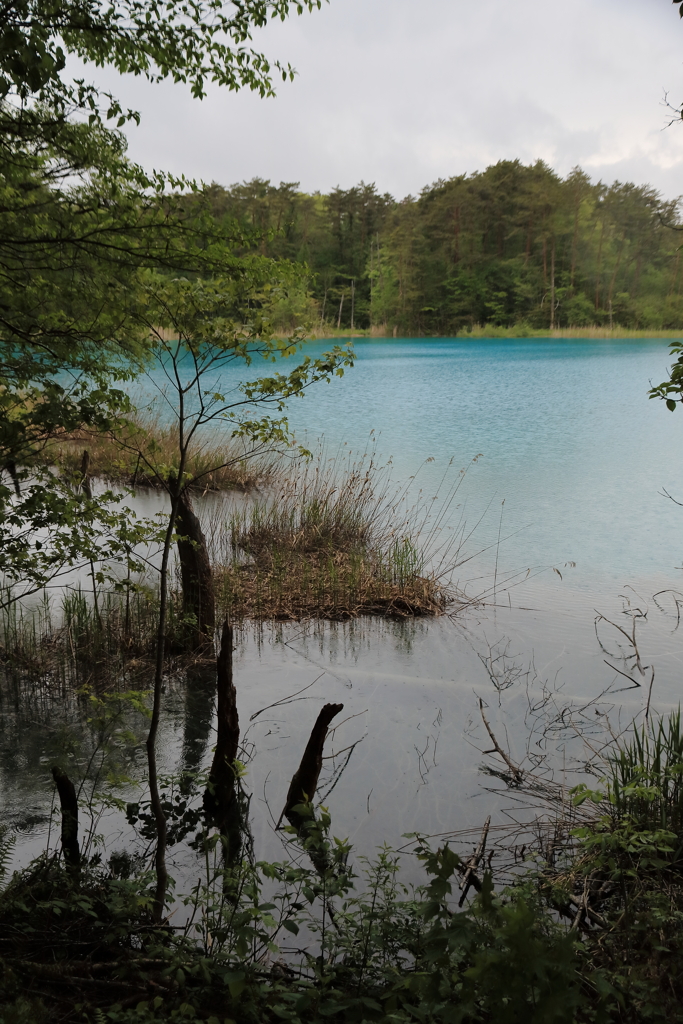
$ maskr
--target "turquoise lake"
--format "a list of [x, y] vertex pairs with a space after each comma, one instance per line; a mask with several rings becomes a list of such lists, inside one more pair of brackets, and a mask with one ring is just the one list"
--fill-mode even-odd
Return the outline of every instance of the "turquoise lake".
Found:
[[[663, 490], [683, 501], [683, 411], [671, 414], [661, 401], [648, 399], [648, 386], [665, 378], [670, 361], [665, 340], [560, 340], [538, 339], [469, 340], [461, 339], [353, 340], [357, 364], [340, 379], [312, 387], [303, 399], [290, 402], [289, 419], [299, 439], [312, 448], [322, 436], [331, 455], [344, 443], [358, 452], [374, 445], [382, 458], [392, 458], [394, 479], [400, 483], [416, 473], [425, 491], [436, 488], [450, 459], [456, 471], [480, 454], [458, 498], [466, 502], [470, 526], [491, 506], [471, 541], [472, 550], [497, 542], [503, 500], [502, 536], [515, 535], [501, 546], [499, 559], [508, 569], [577, 562], [570, 574], [572, 587], [599, 589], [609, 581], [634, 582], [673, 571], [683, 558], [683, 510], [661, 495]], [[204, 389], [235, 387], [240, 379], [263, 372], [255, 363], [248, 369], [235, 365], [218, 378], [207, 375]], [[319, 356], [333, 343], [322, 341], [306, 345], [307, 355]], [[293, 359], [267, 368], [286, 371]]]
[[342, 380], [323, 386], [292, 406], [291, 421], [297, 430], [362, 447], [373, 429], [379, 433], [378, 450], [393, 457], [398, 477], [414, 473], [426, 457], [436, 458], [423, 471], [433, 486], [445, 461], [453, 456], [458, 469], [480, 452], [483, 457], [470, 469], [464, 492], [472, 510], [470, 520], [491, 501], [491, 510], [479, 536], [489, 544], [497, 534], [501, 503], [504, 498], [503, 536], [520, 530], [502, 549], [502, 560], [510, 567], [576, 562], [571, 585], [598, 588], [610, 581], [633, 582], [671, 571], [683, 560], [683, 510], [661, 495], [662, 490], [683, 501], [683, 412], [670, 413], [661, 401], [648, 400], [648, 384], [663, 381], [670, 361], [665, 341], [518, 340], [406, 340], [394, 341], [356, 341], [357, 364]]

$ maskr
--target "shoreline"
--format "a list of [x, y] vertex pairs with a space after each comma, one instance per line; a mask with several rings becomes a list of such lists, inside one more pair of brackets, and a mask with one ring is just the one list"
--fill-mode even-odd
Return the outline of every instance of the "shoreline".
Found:
[[598, 326], [582, 328], [533, 329], [518, 327], [505, 328], [492, 326], [486, 326], [452, 334], [438, 335], [398, 334], [379, 332], [377, 328], [349, 330], [345, 329], [326, 328], [319, 333], [314, 331], [307, 340], [312, 341], [346, 339], [404, 340], [435, 340], [452, 338], [460, 340], [513, 339], [521, 339], [528, 338], [553, 340], [562, 339], [611, 340], [670, 340], [683, 339], [683, 329], [657, 330], [644, 330], [625, 328], [603, 328]]

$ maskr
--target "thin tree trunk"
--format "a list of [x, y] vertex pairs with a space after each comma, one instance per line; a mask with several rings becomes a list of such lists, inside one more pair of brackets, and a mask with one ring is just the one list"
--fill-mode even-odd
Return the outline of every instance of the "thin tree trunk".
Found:
[[636, 268], [633, 283], [630, 292], [631, 298], [634, 299], [638, 294], [640, 278], [642, 266], [642, 256], [639, 249], [636, 259]]
[[374, 289], [374, 265], [373, 254], [374, 240], [371, 234], [370, 243], [370, 321], [370, 326], [372, 327], [374, 323], [373, 309]]
[[[81, 488], [87, 499], [92, 500], [93, 494], [90, 473], [89, 475], [90, 461], [90, 456], [88, 450], [83, 451], [81, 466]], [[100, 611], [95, 573], [95, 568], [93, 560], [90, 560], [90, 572], [92, 583], [94, 609], [99, 628], [101, 633], [103, 632], [103, 624]]]
[[383, 289], [383, 274], [381, 257], [380, 242], [380, 237], [377, 231], [376, 237], [377, 255], [378, 277], [378, 282], [381, 293]]
[[456, 265], [460, 259], [460, 234], [461, 230], [460, 211], [460, 206], [456, 206], [454, 210], [454, 259], [453, 261]]
[[580, 194], [577, 189], [577, 199], [575, 208], [574, 229], [572, 241], [572, 257], [570, 277], [570, 287], [573, 295], [574, 289], [575, 275], [578, 251], [579, 221], [581, 199]]
[[156, 888], [152, 909], [152, 918], [155, 923], [160, 924], [162, 920], [168, 883], [168, 875], [166, 863], [167, 833], [167, 825], [159, 791], [156, 755], [156, 743], [160, 718], [164, 660], [165, 656], [165, 638], [167, 615], [168, 570], [178, 504], [177, 483], [171, 484], [171, 510], [164, 540], [160, 573], [160, 601], [157, 627], [156, 652], [152, 714], [146, 744], [151, 808], [154, 816], [157, 836], [157, 845], [155, 855]]
[[550, 303], [551, 310], [550, 313], [550, 330], [554, 329], [555, 323], [555, 239], [553, 238], [551, 253], [551, 280]]
[[674, 268], [674, 273], [671, 286], [668, 295], [670, 296], [674, 294], [678, 280], [680, 261], [680, 247], [676, 253], [676, 258]]
[[615, 267], [612, 275], [610, 281], [608, 296], [608, 302], [610, 310], [612, 306], [613, 291], [617, 275], [620, 265], [626, 234], [625, 230], [622, 235]]
[[342, 294], [339, 309], [337, 326], [339, 330], [341, 326], [341, 319], [344, 300], [344, 291]]
[[88, 450], [83, 450], [80, 470], [81, 472], [81, 485], [83, 492], [88, 499], [92, 499], [92, 491], [89, 472], [90, 462], [90, 458]]
[[601, 230], [597, 257], [596, 278], [595, 305], [596, 312], [599, 308], [600, 290], [601, 258], [605, 224], [603, 219], [601, 222]]

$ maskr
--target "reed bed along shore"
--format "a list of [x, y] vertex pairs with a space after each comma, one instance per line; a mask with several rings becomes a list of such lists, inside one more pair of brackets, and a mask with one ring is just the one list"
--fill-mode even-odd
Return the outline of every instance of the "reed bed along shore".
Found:
[[648, 330], [613, 326], [597, 325], [538, 328], [525, 323], [521, 323], [505, 327], [489, 324], [476, 324], [449, 335], [428, 335], [417, 332], [409, 333], [398, 329], [394, 330], [386, 325], [375, 325], [371, 328], [351, 330], [347, 328], [340, 329], [326, 324], [312, 332], [311, 340], [321, 340], [345, 338], [406, 339], [413, 340], [419, 338], [429, 339], [450, 338], [456, 337], [460, 340], [519, 338], [576, 339], [598, 340], [647, 339], [677, 339], [683, 337], [683, 328]]
[[501, 327], [487, 324], [474, 326], [458, 333], [457, 337], [477, 339], [516, 338], [610, 340], [637, 339], [674, 339], [683, 337], [683, 329], [657, 330], [638, 329], [604, 325], [571, 326], [550, 328], [534, 328], [527, 324], [522, 323], [508, 327]]
[[[89, 475], [125, 486], [161, 489], [169, 471], [177, 467], [177, 429], [173, 425], [165, 426], [153, 417], [136, 416], [119, 429], [115, 435], [81, 430], [62, 434], [46, 445], [41, 456], [42, 463], [77, 479], [83, 474], [84, 451], [88, 453], [87, 470]], [[218, 430], [203, 432], [191, 445], [186, 471], [193, 479], [193, 490], [202, 492], [235, 490], [244, 492], [269, 485], [278, 473], [278, 458], [274, 455], [249, 453], [241, 441], [230, 437], [228, 433]]]
[[[101, 591], [95, 606], [92, 593], [78, 587], [64, 591], [61, 597], [45, 598], [35, 607], [26, 610], [16, 603], [5, 607], [0, 614], [0, 656], [1, 674], [6, 681], [16, 684], [29, 680], [35, 693], [65, 693], [72, 687], [117, 690], [148, 686], [151, 660], [154, 650], [159, 607], [158, 592], [155, 586], [140, 586], [128, 592]], [[172, 597], [168, 636], [173, 651], [175, 636], [179, 634], [180, 602], [177, 596]]]

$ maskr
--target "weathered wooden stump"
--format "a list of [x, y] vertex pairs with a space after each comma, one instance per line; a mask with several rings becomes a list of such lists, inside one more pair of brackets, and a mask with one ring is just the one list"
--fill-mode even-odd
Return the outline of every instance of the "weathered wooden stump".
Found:
[[65, 862], [68, 867], [75, 869], [80, 868], [80, 852], [78, 840], [78, 805], [75, 789], [73, 784], [65, 772], [58, 766], [53, 766], [52, 775], [56, 785], [60, 801], [61, 813], [61, 843]]
[[207, 817], [227, 839], [228, 845], [226, 859], [233, 862], [238, 858], [241, 847], [241, 822], [240, 807], [236, 792], [235, 762], [239, 746], [240, 731], [232, 664], [233, 642], [233, 631], [227, 620], [223, 624], [220, 650], [216, 661], [217, 675], [217, 735], [215, 752], [209, 775], [209, 783], [203, 797], [204, 809]]
[[183, 615], [195, 619], [195, 625], [186, 632], [186, 645], [188, 650], [198, 650], [212, 643], [215, 629], [215, 599], [212, 573], [206, 541], [200, 522], [193, 509], [189, 493], [183, 490], [179, 496], [176, 518], [177, 546], [180, 564], [183, 602]]

